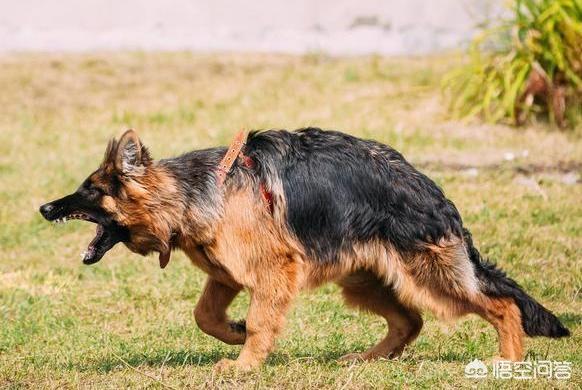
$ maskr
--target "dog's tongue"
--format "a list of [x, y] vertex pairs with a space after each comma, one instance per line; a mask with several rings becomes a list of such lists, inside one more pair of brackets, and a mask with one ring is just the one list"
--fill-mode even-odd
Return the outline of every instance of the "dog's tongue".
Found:
[[160, 268], [163, 269], [166, 267], [169, 262], [170, 259], [171, 249], [168, 248], [166, 251], [162, 252], [160, 252], [159, 256], [159, 260]]

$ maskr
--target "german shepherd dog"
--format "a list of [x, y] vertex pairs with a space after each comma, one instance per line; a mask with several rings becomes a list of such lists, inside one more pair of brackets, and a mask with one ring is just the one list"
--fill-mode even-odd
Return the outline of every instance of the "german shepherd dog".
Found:
[[[171, 250], [182, 249], [193, 263], [209, 275], [193, 316], [202, 330], [228, 344], [244, 344], [237, 360], [222, 359], [216, 369], [236, 368], [246, 370], [259, 366], [273, 348], [292, 300], [300, 290], [335, 281], [340, 286], [347, 304], [385, 317], [389, 332], [379, 343], [365, 352], [346, 355], [343, 359], [395, 358], [418, 336], [423, 324], [421, 312], [428, 309], [444, 320], [475, 312], [493, 325], [498, 334], [500, 358], [511, 360], [523, 359], [523, 336], [564, 337], [570, 333], [554, 315], [522, 290], [517, 283], [480, 255], [455, 206], [432, 180], [412, 167], [399, 152], [381, 143], [361, 139], [339, 132], [308, 128], [292, 132], [277, 130], [252, 132], [226, 172], [217, 168], [228, 150], [223, 147], [194, 151], [178, 157], [155, 161], [132, 129], [108, 144], [103, 162], [73, 194], [41, 206], [40, 211], [47, 220], [83, 219], [97, 224], [96, 235], [82, 258], [85, 264], [97, 263], [117, 242], [123, 242], [131, 251], [144, 255], [157, 251], [162, 268], [169, 262]], [[231, 322], [226, 313], [228, 306], [243, 288], [250, 292], [251, 300], [246, 321]]]

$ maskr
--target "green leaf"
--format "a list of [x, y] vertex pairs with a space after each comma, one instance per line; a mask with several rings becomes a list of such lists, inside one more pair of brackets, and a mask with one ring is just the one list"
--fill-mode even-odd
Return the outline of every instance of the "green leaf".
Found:
[[[537, 63], [550, 79], [550, 82], [566, 83], [572, 87], [565, 89], [574, 96], [566, 102], [579, 102], [582, 98], [582, 0], [514, 0], [512, 9], [513, 13], [512, 17], [501, 20], [492, 28], [483, 30], [475, 37], [468, 49], [469, 64], [448, 73], [443, 82], [443, 88], [449, 91], [449, 108], [452, 115], [459, 117], [481, 116], [487, 121], [501, 121], [514, 120], [516, 106], [527, 83], [532, 63]], [[526, 112], [551, 112], [546, 105], [547, 99], [539, 99], [526, 108]]]

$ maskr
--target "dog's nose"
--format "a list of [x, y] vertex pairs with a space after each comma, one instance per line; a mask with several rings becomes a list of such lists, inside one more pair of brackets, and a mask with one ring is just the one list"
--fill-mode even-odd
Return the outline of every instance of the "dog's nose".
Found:
[[52, 204], [48, 203], [43, 205], [42, 205], [39, 210], [42, 215], [46, 218], [48, 217], [50, 213], [54, 208], [54, 207]]

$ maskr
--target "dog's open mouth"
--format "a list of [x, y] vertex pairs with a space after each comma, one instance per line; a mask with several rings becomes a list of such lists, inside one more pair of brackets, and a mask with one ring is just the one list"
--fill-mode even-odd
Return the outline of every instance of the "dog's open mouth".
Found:
[[100, 245], [105, 232], [105, 228], [101, 225], [97, 224], [95, 237], [92, 240], [85, 251], [81, 253], [81, 257], [83, 261], [83, 263], [88, 264], [92, 264], [99, 260], [102, 256], [96, 256], [97, 253], [100, 252], [104, 245]]
[[82, 220], [94, 223], [96, 224], [96, 231], [95, 236], [91, 241], [85, 251], [81, 253], [81, 257], [84, 264], [93, 264], [99, 261], [113, 246], [122, 241], [127, 241], [128, 237], [128, 233], [127, 229], [118, 225], [117, 223], [113, 222], [106, 225], [102, 224], [95, 218], [88, 214], [80, 212], [73, 212], [62, 217], [54, 219], [53, 222], [58, 223], [64, 223], [70, 220]]

